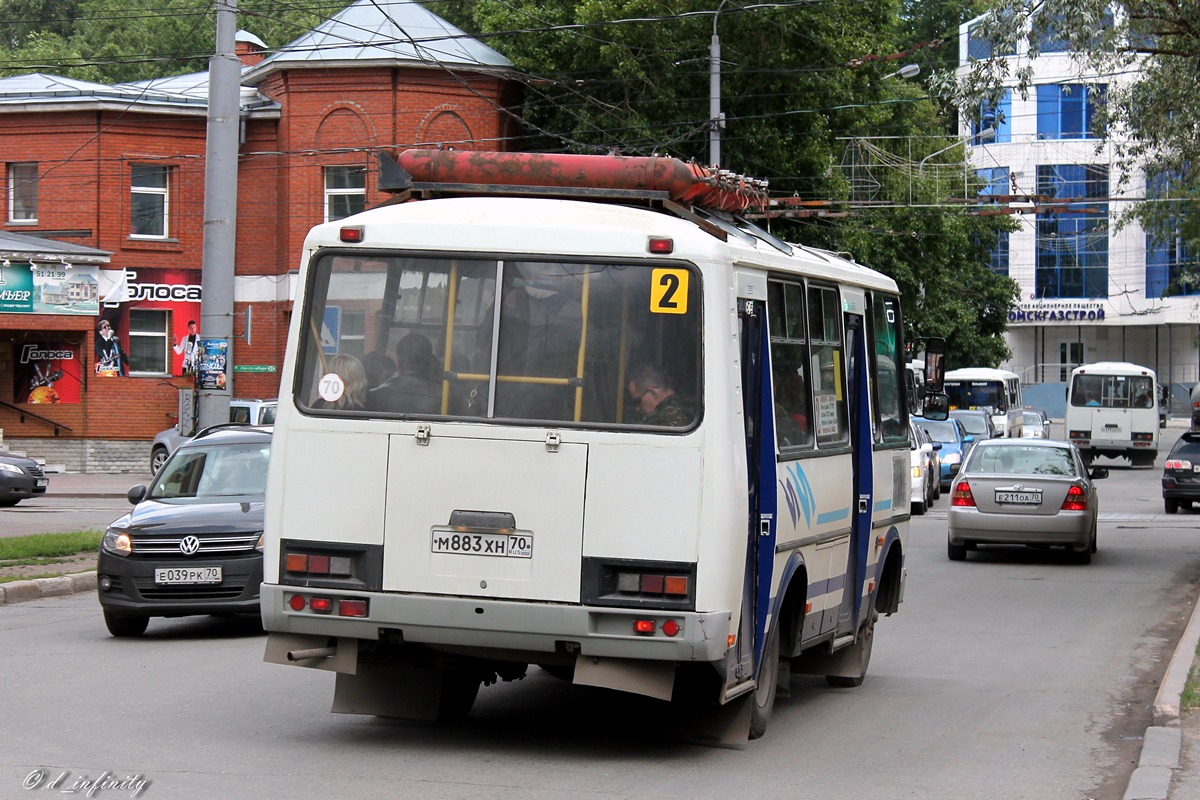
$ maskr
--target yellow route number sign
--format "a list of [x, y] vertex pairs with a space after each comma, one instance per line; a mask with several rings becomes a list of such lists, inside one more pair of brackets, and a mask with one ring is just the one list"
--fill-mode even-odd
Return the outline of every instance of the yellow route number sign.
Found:
[[660, 314], [686, 314], [690, 273], [684, 269], [670, 269], [660, 268], [652, 270], [652, 282], [650, 296], [650, 312]]

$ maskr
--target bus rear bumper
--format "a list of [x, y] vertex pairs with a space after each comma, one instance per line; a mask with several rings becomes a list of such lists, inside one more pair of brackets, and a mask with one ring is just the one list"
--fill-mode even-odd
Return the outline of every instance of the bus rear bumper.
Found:
[[[405, 641], [493, 658], [522, 654], [569, 653], [586, 656], [681, 662], [714, 662], [722, 660], [730, 646], [732, 611], [698, 612], [616, 608], [423, 595], [352, 592], [263, 584], [260, 597], [263, 626], [271, 634], [295, 634], [332, 639], [380, 640], [381, 635], [399, 635]], [[307, 603], [298, 611], [289, 603], [293, 595], [333, 599], [333, 613], [314, 613]], [[338, 616], [338, 601], [343, 598], [367, 601], [367, 617]], [[635, 633], [635, 621], [653, 622], [653, 631]]]

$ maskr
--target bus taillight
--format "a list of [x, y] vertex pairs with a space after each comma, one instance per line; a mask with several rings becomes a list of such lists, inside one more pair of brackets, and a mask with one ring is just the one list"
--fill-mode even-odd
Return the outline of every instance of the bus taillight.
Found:
[[951, 499], [951, 505], [958, 507], [977, 507], [968, 482], [964, 480], [957, 483], [954, 489]]

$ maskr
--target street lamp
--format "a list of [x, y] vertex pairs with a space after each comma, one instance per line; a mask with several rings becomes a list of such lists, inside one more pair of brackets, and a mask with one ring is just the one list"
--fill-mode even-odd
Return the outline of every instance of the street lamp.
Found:
[[898, 70], [882, 77], [881, 81], [895, 77], [899, 77], [907, 79], [917, 76], [920, 71], [920, 64], [911, 63], [905, 65]]
[[934, 157], [965, 144], [971, 139], [978, 139], [982, 141], [995, 135], [995, 129], [990, 126], [966, 137], [962, 137], [957, 141], [950, 145], [933, 152], [924, 157], [918, 164], [918, 173], [923, 174], [925, 164]]
[[719, 168], [721, 164], [720, 141], [721, 131], [724, 127], [724, 117], [720, 109], [721, 101], [720, 73], [721, 57], [720, 43], [717, 28], [717, 22], [722, 9], [728, 0], [721, 0], [714, 14], [713, 21], [713, 28], [710, 47], [710, 99], [709, 140], [710, 162], [712, 166]]

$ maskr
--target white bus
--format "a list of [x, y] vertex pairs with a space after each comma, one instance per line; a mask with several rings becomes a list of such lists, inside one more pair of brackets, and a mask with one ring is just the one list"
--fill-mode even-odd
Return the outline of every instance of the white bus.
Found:
[[952, 409], [990, 410], [995, 428], [1007, 438], [1021, 438], [1023, 430], [1023, 410], [1020, 378], [1016, 373], [999, 369], [976, 367], [946, 371], [944, 389]]
[[[262, 613], [268, 636], [266, 661], [334, 671], [334, 711], [445, 720], [468, 714], [481, 684], [523, 677], [532, 664], [573, 682], [710, 706], [711, 737], [742, 739], [762, 735], [787, 671], [825, 675], [834, 686], [858, 686], [867, 671], [877, 616], [896, 613], [903, 597], [909, 509], [909, 438], [903, 376], [902, 317], [893, 280], [828, 252], [787, 244], [734, 214], [672, 200], [681, 190], [625, 176], [652, 168], [693, 169], [672, 159], [407, 151], [399, 158], [410, 199], [315, 227], [306, 240], [284, 367], [269, 478]], [[395, 358], [395, 375], [378, 388], [361, 390], [385, 355]], [[503, 188], [500, 174], [536, 173], [537, 187]], [[558, 176], [593, 169], [582, 190]], [[725, 204], [746, 194], [720, 190], [711, 202]]]
[[1159, 435], [1158, 387], [1155, 372], [1145, 367], [1125, 362], [1099, 362], [1077, 367], [1072, 371], [1068, 390], [1064, 426], [1071, 441], [1075, 443], [1088, 463], [1098, 456], [1128, 459], [1132, 466], [1153, 466], [1157, 454]]

